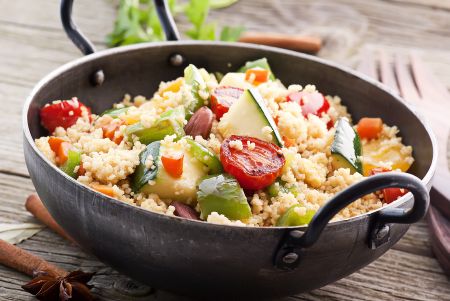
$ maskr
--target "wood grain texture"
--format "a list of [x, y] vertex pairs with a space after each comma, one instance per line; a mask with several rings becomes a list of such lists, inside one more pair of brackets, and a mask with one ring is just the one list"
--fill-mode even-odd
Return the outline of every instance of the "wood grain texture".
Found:
[[[212, 13], [211, 18], [222, 24], [242, 24], [251, 30], [316, 35], [324, 38], [324, 46], [319, 55], [355, 67], [364, 48], [383, 47], [386, 51], [407, 53], [413, 47], [446, 85], [450, 89], [450, 0], [393, 0], [353, 1], [349, 0], [327, 1], [301, 0], [242, 0], [232, 7]], [[2, 142], [0, 146], [0, 222], [14, 223], [36, 221], [23, 208], [26, 196], [34, 191], [25, 166], [22, 152], [21, 113], [23, 102], [35, 83], [54, 68], [81, 56], [79, 52], [66, 37], [60, 26], [58, 1], [0, 0], [0, 96], [3, 106], [0, 111]], [[309, 293], [282, 300], [450, 300], [450, 284], [430, 252], [427, 227], [424, 221], [413, 226], [399, 243], [377, 261], [361, 270], [335, 283]], [[126, 296], [114, 289], [115, 282], [126, 278], [47, 229], [19, 245], [24, 248], [68, 270], [79, 269], [96, 272], [93, 282], [96, 287], [93, 291], [103, 300], [188, 300], [165, 292], [137, 298]], [[115, 13], [114, 4], [118, 1], [102, 0], [77, 0], [74, 5], [75, 19], [86, 35], [90, 37], [99, 49], [105, 48], [104, 37], [111, 29]], [[28, 277], [0, 266], [0, 300], [31, 300], [30, 296], [19, 288], [27, 281]], [[189, 27], [182, 17], [177, 22], [182, 31]]]

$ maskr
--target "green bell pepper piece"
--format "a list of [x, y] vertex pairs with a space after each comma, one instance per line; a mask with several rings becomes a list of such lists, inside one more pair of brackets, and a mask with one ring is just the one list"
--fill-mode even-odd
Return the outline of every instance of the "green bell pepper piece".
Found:
[[192, 115], [201, 107], [204, 105], [205, 101], [206, 100], [201, 97], [199, 92], [203, 89], [206, 89], [206, 85], [205, 81], [202, 76], [199, 69], [195, 65], [190, 64], [185, 68], [184, 72], [184, 76], [186, 84], [188, 84], [192, 86], [191, 92], [193, 97], [193, 101], [187, 104], [186, 111], [186, 118], [189, 120]]
[[295, 197], [298, 195], [298, 191], [297, 186], [293, 185], [290, 187], [289, 188], [285, 187], [286, 182], [283, 181], [279, 179], [277, 180], [269, 186], [267, 188], [267, 190], [266, 190], [270, 197], [274, 197], [278, 196], [280, 192], [287, 193], [292, 193]]
[[100, 116], [108, 115], [112, 117], [113, 118], [119, 118], [120, 115], [125, 113], [131, 108], [129, 107], [124, 107], [122, 108], [115, 108], [109, 109], [103, 112]]
[[67, 161], [59, 168], [63, 171], [68, 175], [73, 178], [77, 178], [77, 172], [74, 171], [76, 167], [80, 165], [81, 161], [81, 154], [78, 150], [70, 149], [69, 149], [68, 153], [68, 157]]
[[130, 136], [132, 135], [136, 135], [141, 143], [147, 145], [155, 141], [163, 140], [167, 135], [176, 135], [178, 139], [185, 135], [183, 127], [183, 122], [185, 115], [184, 108], [181, 106], [163, 113], [153, 126], [149, 128], [145, 128], [141, 123], [137, 123], [129, 126], [126, 129], [126, 134]]
[[224, 215], [230, 219], [235, 220], [240, 220], [249, 218], [252, 215], [251, 210], [243, 190], [235, 179], [228, 175], [219, 175], [206, 178], [200, 183], [198, 192], [197, 193], [197, 200], [200, 206], [201, 214], [201, 219], [206, 219], [209, 214], [213, 212], [216, 212]]
[[[135, 171], [131, 177], [131, 187], [134, 192], [138, 193], [142, 187], [146, 185], [149, 181], [155, 179], [158, 171], [157, 162], [159, 156], [160, 148], [160, 141], [155, 141], [146, 146], [146, 148], [140, 153], [139, 158], [140, 162]], [[146, 167], [146, 161], [150, 154], [153, 159], [154, 163], [153, 169]]]
[[284, 187], [284, 182], [280, 180], [277, 180], [269, 186], [267, 188], [267, 193], [268, 193], [270, 197], [274, 197], [278, 196], [280, 192], [287, 193], [290, 191], [288, 189]]
[[305, 215], [299, 215], [295, 210], [295, 208], [303, 207], [302, 206], [298, 204], [290, 207], [278, 220], [276, 224], [276, 226], [299, 226], [309, 224], [309, 223], [313, 217], [316, 212], [317, 211], [313, 210], [307, 209]]
[[245, 73], [247, 70], [257, 68], [261, 68], [269, 71], [269, 77], [271, 80], [275, 80], [276, 79], [273, 73], [269, 64], [268, 63], [267, 58], [262, 58], [254, 61], [250, 61], [246, 62], [246, 64], [239, 69], [238, 72], [243, 73]]
[[192, 156], [209, 168], [209, 174], [219, 174], [223, 172], [222, 164], [215, 154], [214, 154], [207, 148], [192, 139], [188, 138], [186, 140], [189, 145], [190, 145], [189, 152]]

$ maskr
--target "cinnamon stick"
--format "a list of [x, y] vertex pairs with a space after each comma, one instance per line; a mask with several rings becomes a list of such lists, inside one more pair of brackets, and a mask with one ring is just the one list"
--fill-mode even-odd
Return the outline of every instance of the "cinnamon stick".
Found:
[[257, 44], [277, 47], [303, 52], [315, 54], [322, 48], [322, 39], [317, 37], [284, 34], [274, 33], [244, 32], [239, 39], [240, 42]]
[[64, 238], [70, 241], [76, 243], [57, 223], [50, 214], [40, 199], [36, 194], [31, 194], [27, 199], [25, 205], [26, 210], [32, 214], [39, 220], [51, 229]]
[[0, 239], [0, 263], [11, 268], [29, 275], [32, 276], [37, 272], [45, 272], [49, 274], [57, 277], [61, 277], [67, 274], [66, 270], [61, 269], [39, 257], [32, 254], [24, 250], [6, 242]]

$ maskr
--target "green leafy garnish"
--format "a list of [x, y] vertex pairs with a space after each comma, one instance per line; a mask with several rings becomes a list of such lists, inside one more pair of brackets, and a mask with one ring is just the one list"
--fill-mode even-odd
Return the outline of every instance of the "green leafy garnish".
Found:
[[[205, 24], [206, 18], [209, 12], [209, 0], [190, 0], [189, 4], [186, 9], [185, 13], [188, 19], [192, 23], [193, 27], [186, 33], [193, 39], [199, 39], [201, 34], [207, 37], [207, 34], [201, 32], [203, 31], [207, 32], [210, 31], [214, 31], [213, 38], [215, 37], [215, 23], [209, 24]], [[204, 26], [208, 27], [205, 31], [203, 28]]]
[[210, 0], [210, 8], [213, 9], [220, 9], [225, 8], [232, 5], [237, 2], [239, 1], [237, 0]]
[[[119, 6], [118, 12], [113, 31], [107, 37], [107, 44], [111, 47], [147, 42], [160, 41], [165, 40], [165, 34], [159, 21], [155, 7], [152, 0], [121, 0]], [[237, 2], [239, 0], [189, 0], [189, 2], [180, 4], [175, 0], [168, 0], [169, 7], [173, 15], [184, 14], [192, 25], [190, 29], [185, 32], [190, 38], [198, 40], [215, 40], [219, 38], [224, 41], [236, 41], [240, 36], [243, 31], [243, 27], [235, 27], [224, 26], [219, 36], [216, 35], [218, 24], [215, 22], [206, 22], [207, 17], [210, 9], [219, 9], [227, 7]]]
[[226, 26], [222, 28], [220, 39], [222, 41], [228, 41], [232, 42], [233, 41], [237, 41], [242, 34], [245, 30], [245, 28], [241, 26], [237, 27], [234, 27]]

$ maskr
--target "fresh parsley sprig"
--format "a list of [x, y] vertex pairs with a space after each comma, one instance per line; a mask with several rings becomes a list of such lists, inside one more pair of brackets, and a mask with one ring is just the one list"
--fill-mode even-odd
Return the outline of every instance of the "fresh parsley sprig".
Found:
[[[163, 41], [165, 37], [152, 0], [120, 0], [118, 12], [113, 31], [107, 37], [107, 44], [111, 47], [145, 42], [158, 41]], [[173, 15], [185, 14], [192, 26], [189, 30], [184, 33], [191, 38], [198, 40], [214, 40], [219, 39], [225, 41], [236, 41], [244, 31], [244, 27], [236, 27], [224, 26], [218, 36], [217, 33], [218, 24], [215, 22], [206, 22], [210, 9], [219, 9], [228, 7], [239, 0], [190, 0], [186, 3], [178, 3], [177, 0], [168, 0], [169, 6]]]

